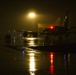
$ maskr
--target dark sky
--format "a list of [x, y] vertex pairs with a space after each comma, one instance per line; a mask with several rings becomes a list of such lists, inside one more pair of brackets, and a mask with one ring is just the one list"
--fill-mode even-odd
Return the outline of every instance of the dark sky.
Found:
[[75, 0], [2, 0], [2, 1], [0, 0], [0, 31], [9, 30], [9, 29], [11, 30], [15, 30], [13, 29], [17, 30], [17, 29], [21, 30], [23, 29], [30, 30], [30, 25], [32, 28], [31, 24], [33, 24], [32, 21], [26, 18], [23, 17], [26, 16], [29, 11], [34, 10], [36, 12], [37, 16], [36, 20], [35, 18], [34, 20], [34, 24], [41, 23], [51, 23], [55, 21], [58, 17], [62, 17], [61, 18], [62, 21], [65, 14], [66, 9], [68, 8], [70, 9], [69, 14], [69, 25], [72, 26], [76, 26], [75, 17], [76, 19], [76, 5]]

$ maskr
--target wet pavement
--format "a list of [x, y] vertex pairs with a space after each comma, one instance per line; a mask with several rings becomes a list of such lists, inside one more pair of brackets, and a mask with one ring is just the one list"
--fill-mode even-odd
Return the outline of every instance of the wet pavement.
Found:
[[75, 62], [76, 64], [76, 53], [72, 53], [58, 52], [54, 52], [42, 51], [34, 49], [27, 48], [24, 50], [18, 51], [18, 50], [3, 46], [1, 46], [0, 49], [0, 73], [3, 75], [7, 74], [10, 75], [71, 75], [75, 73], [76, 66]]
[[[48, 51], [48, 47], [50, 46], [43, 46], [46, 47], [41, 50], [42, 49], [36, 49], [30, 48], [26, 46], [16, 46], [10, 45], [10, 46], [5, 44], [1, 45], [3, 44], [0, 44], [0, 71], [1, 75], [7, 75], [5, 74], [10, 75], [73, 75], [73, 74], [75, 75], [76, 71], [76, 52], [70, 53], [72, 52], [65, 52], [57, 51], [57, 50], [55, 47], [56, 51], [54, 51], [50, 49], [50, 51]], [[69, 49], [72, 51], [72, 50], [70, 47]], [[64, 49], [63, 46], [62, 48]]]

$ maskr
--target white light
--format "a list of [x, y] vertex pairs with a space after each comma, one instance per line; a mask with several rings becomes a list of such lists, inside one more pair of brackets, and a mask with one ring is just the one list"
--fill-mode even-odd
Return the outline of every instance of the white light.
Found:
[[28, 38], [25, 39], [27, 40], [33, 41], [37, 38], [30, 37]]
[[31, 18], [35, 18], [35, 13], [32, 12], [31, 14], [30, 12], [28, 16]]
[[29, 62], [30, 67], [30, 71], [35, 71], [35, 59], [34, 61], [35, 57], [34, 59], [34, 53], [30, 53], [30, 64]]

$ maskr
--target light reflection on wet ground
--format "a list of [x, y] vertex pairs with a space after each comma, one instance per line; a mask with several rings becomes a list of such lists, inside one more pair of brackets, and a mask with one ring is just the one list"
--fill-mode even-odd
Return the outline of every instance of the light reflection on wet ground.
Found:
[[2, 46], [1, 44], [0, 49], [0, 72], [4, 74], [13, 75], [71, 75], [75, 74], [76, 64], [76, 53], [64, 52], [58, 52], [60, 51], [56, 52], [50, 51], [48, 53], [47, 49], [47, 47], [45, 51], [43, 50], [41, 50], [43, 51], [34, 49], [28, 48], [21, 49], [20, 47], [20, 50], [18, 49], [6, 47], [4, 45]]
[[28, 48], [25, 50], [20, 51], [16, 50], [18, 51], [9, 48], [1, 47], [0, 50], [1, 48], [0, 53], [0, 72], [1, 70], [4, 74], [6, 73], [8, 74], [13, 73], [14, 75], [17, 74], [21, 75], [21, 74], [25, 75], [23, 74], [30, 75], [60, 75], [64, 74], [62, 75], [67, 75], [71, 74], [72, 75], [72, 73], [75, 73], [75, 69], [76, 65], [75, 66], [76, 60], [76, 54], [68, 53], [54, 52], [40, 51], [36, 50], [38, 51]]

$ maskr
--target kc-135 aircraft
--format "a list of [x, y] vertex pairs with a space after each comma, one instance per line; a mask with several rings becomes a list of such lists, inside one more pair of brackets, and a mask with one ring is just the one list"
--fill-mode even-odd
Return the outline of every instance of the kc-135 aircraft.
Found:
[[59, 26], [53, 26], [53, 25], [49, 27], [44, 29], [42, 32], [38, 32], [28, 31], [22, 31], [23, 33], [24, 38], [25, 37], [29, 34], [33, 34], [34, 38], [35, 37], [39, 34], [38, 33], [42, 35], [47, 35], [51, 36], [52, 35], [57, 36], [62, 35], [69, 36], [69, 34], [74, 33], [76, 34], [76, 32], [71, 32], [69, 31], [76, 28], [76, 27], [69, 27], [68, 24], [68, 16], [69, 10], [67, 10], [64, 17], [63, 23]]
[[70, 30], [75, 29], [76, 29], [76, 27], [69, 27], [68, 24], [68, 16], [69, 10], [67, 10], [65, 16], [64, 17], [63, 24], [62, 22], [61, 26], [53, 26], [53, 25], [48, 28], [46, 28], [42, 31], [45, 33], [48, 33], [50, 35], [62, 35], [69, 36], [69, 34], [74, 33], [76, 34], [76, 32], [70, 32]]

